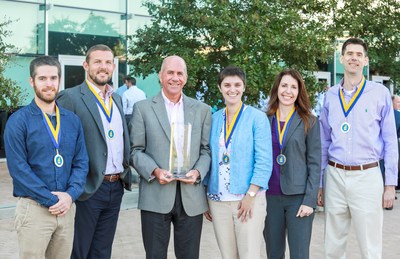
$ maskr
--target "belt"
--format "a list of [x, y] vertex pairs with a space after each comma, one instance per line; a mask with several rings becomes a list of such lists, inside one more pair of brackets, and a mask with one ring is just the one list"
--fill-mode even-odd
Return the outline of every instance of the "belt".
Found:
[[328, 164], [334, 167], [345, 170], [352, 171], [360, 170], [364, 170], [376, 167], [379, 165], [378, 162], [376, 162], [360, 165], [354, 165], [350, 166], [344, 165], [331, 161], [329, 161]]
[[115, 182], [119, 180], [120, 178], [120, 174], [108, 174], [110, 175], [105, 175], [103, 180], [109, 182]]

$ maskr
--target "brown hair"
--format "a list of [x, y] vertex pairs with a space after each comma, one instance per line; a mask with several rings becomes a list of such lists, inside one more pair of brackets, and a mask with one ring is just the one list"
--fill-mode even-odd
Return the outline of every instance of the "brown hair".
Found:
[[30, 66], [30, 76], [33, 80], [34, 79], [37, 73], [37, 68], [41, 66], [53, 66], [57, 68], [57, 73], [60, 80], [61, 76], [61, 66], [58, 60], [55, 58], [51, 56], [40, 56], [31, 61]]
[[307, 133], [309, 129], [316, 122], [315, 117], [311, 114], [311, 105], [303, 79], [299, 72], [293, 69], [286, 69], [278, 74], [275, 79], [273, 86], [270, 93], [270, 98], [268, 108], [266, 113], [269, 116], [275, 115], [276, 111], [277, 111], [279, 106], [278, 91], [279, 86], [282, 79], [286, 75], [293, 77], [297, 81], [298, 85], [298, 95], [294, 105], [297, 112], [304, 124], [305, 128], [305, 133]]
[[367, 45], [362, 39], [358, 38], [349, 38], [344, 42], [342, 46], [341, 55], [344, 55], [345, 53], [346, 47], [351, 44], [357, 45], [361, 45], [363, 48], [365, 57], [366, 56], [368, 56], [368, 47]]
[[111, 52], [114, 56], [114, 54], [111, 48], [106, 45], [102, 44], [98, 44], [93, 46], [88, 50], [86, 55], [86, 59], [85, 59], [88, 64], [89, 62], [91, 53], [95, 51], [107, 51]]
[[244, 71], [241, 68], [234, 66], [231, 65], [226, 67], [221, 71], [220, 72], [218, 76], [218, 86], [221, 86], [222, 81], [227, 77], [232, 76], [238, 76], [242, 81], [245, 88], [246, 86], [246, 75]]

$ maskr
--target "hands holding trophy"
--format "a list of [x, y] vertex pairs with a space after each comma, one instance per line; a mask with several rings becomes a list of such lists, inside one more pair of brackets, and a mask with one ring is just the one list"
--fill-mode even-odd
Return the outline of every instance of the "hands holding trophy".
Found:
[[200, 175], [200, 173], [196, 170], [190, 170], [190, 159], [191, 137], [192, 125], [190, 124], [173, 123], [171, 126], [170, 159], [169, 160], [169, 171], [164, 169], [156, 169], [154, 173], [160, 184], [166, 184], [175, 180], [176, 180], [190, 184], [194, 184]]

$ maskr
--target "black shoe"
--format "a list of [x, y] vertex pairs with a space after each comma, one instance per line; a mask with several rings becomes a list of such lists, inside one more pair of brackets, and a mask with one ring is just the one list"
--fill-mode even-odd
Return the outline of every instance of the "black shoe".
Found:
[[393, 210], [393, 206], [390, 207], [384, 209], [388, 210]]

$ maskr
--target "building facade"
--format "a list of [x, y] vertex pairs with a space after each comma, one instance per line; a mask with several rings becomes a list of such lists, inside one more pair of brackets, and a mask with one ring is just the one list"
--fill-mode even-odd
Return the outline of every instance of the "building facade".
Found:
[[[151, 22], [151, 18], [148, 14], [147, 8], [142, 6], [141, 0], [38, 0], [0, 0], [0, 20], [11, 21], [7, 28], [13, 34], [4, 41], [16, 47], [12, 51], [14, 55], [5, 72], [5, 76], [17, 82], [22, 88], [27, 97], [22, 105], [29, 103], [33, 96], [33, 91], [28, 83], [29, 73], [29, 63], [36, 57], [42, 55], [50, 55], [58, 58], [62, 65], [62, 75], [61, 90], [81, 83], [85, 77], [85, 72], [82, 67], [85, 54], [88, 48], [96, 44], [106, 44], [114, 50], [116, 56], [115, 61], [117, 67], [112, 79], [113, 84], [115, 88], [123, 84], [123, 77], [130, 72], [126, 62], [127, 50], [130, 43], [127, 36], [134, 34], [136, 30]], [[137, 77], [138, 85], [150, 96], [159, 91], [158, 79], [154, 74], [145, 80]]]
[[[34, 96], [33, 88], [29, 85], [29, 64], [35, 57], [43, 55], [50, 55], [58, 58], [62, 67], [62, 73], [60, 90], [82, 83], [85, 77], [85, 72], [82, 66], [87, 49], [96, 44], [105, 44], [114, 50], [116, 68], [113, 75], [112, 82], [115, 89], [123, 84], [123, 77], [129, 73], [129, 67], [126, 62], [127, 52], [130, 42], [127, 36], [134, 34], [136, 30], [151, 22], [151, 16], [148, 15], [147, 8], [142, 6], [142, 0], [0, 0], [0, 23], [11, 21], [5, 29], [12, 32], [12, 35], [4, 39], [5, 43], [15, 46], [11, 51], [12, 58], [4, 72], [5, 77], [12, 79], [17, 85], [21, 87], [25, 97], [20, 106], [28, 105]], [[140, 77], [136, 78], [138, 87], [144, 90], [148, 96], [153, 96], [160, 90], [157, 74], [153, 74], [144, 79]], [[0, 110], [0, 158], [4, 158], [3, 137], [3, 132], [9, 113]]]

